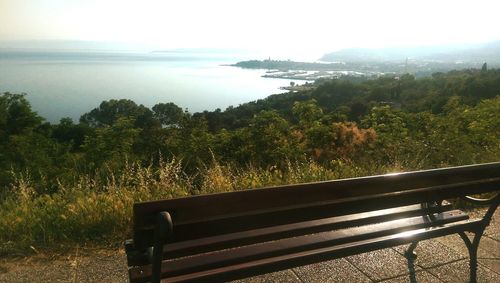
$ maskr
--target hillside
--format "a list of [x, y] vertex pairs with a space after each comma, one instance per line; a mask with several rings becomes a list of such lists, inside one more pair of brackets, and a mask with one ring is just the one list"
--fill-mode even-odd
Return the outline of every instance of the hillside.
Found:
[[190, 113], [171, 103], [161, 102], [150, 108], [125, 99], [104, 101], [75, 122], [66, 117], [57, 124], [49, 124], [32, 109], [24, 94], [3, 93], [0, 98], [0, 255], [33, 252], [41, 248], [82, 245], [98, 242], [104, 245], [115, 245], [125, 239], [131, 225], [131, 209], [134, 202], [286, 184], [362, 176], [405, 170], [423, 169], [500, 160], [500, 70], [483, 68], [437, 73], [430, 77], [417, 79], [410, 75], [381, 77], [374, 79], [360, 78], [322, 79], [300, 91], [293, 91], [221, 110]]
[[436, 73], [432, 76], [418, 79], [411, 75], [395, 76], [387, 76], [374, 79], [350, 77], [330, 80], [326, 79], [316, 81], [307, 91], [290, 92], [282, 94], [272, 95], [267, 98], [243, 104], [236, 107], [230, 107], [224, 111], [207, 111], [200, 113], [195, 113], [194, 117], [206, 119], [210, 131], [216, 131], [223, 128], [232, 129], [247, 126], [250, 120], [261, 111], [274, 110], [290, 121], [295, 121], [293, 110], [294, 103], [314, 99], [325, 114], [342, 115], [346, 120], [359, 122], [374, 106], [389, 105], [405, 112], [415, 113], [427, 111], [438, 114], [444, 112], [444, 108], [450, 96], [458, 96], [464, 105], [474, 105], [483, 99], [493, 98], [500, 94], [500, 70], [494, 69], [487, 72], [476, 70], [453, 71], [446, 73]]
[[454, 45], [440, 46], [427, 46], [415, 48], [389, 48], [369, 49], [365, 48], [353, 49], [345, 49], [325, 54], [319, 60], [329, 62], [384, 62], [388, 61], [397, 62], [403, 62], [408, 58], [419, 61], [433, 61], [445, 63], [449, 63], [462, 62], [468, 64], [463, 67], [473, 67], [486, 62], [497, 67], [500, 62], [500, 41], [495, 41], [490, 43], [482, 44]]

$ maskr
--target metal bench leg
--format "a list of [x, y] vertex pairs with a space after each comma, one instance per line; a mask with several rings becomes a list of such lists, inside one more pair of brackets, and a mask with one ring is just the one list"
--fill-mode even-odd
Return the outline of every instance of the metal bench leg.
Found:
[[474, 283], [477, 282], [477, 252], [480, 240], [484, 229], [479, 229], [482, 231], [473, 232], [474, 236], [472, 240], [464, 233], [466, 232], [459, 232], [459, 234], [465, 243], [468, 249], [470, 258], [470, 263], [469, 261], [470, 269], [470, 282]]
[[477, 251], [479, 246], [480, 240], [486, 228], [491, 221], [494, 213], [497, 208], [500, 204], [500, 193], [489, 199], [484, 200], [470, 197], [467, 196], [463, 198], [466, 201], [476, 204], [491, 204], [481, 221], [483, 223], [474, 230], [468, 232], [474, 233], [472, 240], [466, 235], [464, 231], [458, 233], [461, 237], [465, 243], [468, 249], [470, 258], [470, 282], [477, 283]]
[[155, 228], [154, 237], [155, 244], [154, 244], [152, 256], [152, 278], [151, 283], [161, 283], [161, 267], [163, 256], [163, 245], [167, 242], [168, 238], [172, 233], [173, 227], [172, 221], [169, 212], [159, 212], [157, 219], [157, 224]]

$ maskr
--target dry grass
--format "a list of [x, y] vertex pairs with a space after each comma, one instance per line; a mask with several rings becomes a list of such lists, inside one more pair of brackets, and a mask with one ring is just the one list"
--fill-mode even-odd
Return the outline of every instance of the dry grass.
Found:
[[271, 167], [266, 169], [249, 166], [245, 168], [221, 164], [214, 160], [211, 164], [202, 167], [195, 174], [187, 175], [183, 170], [182, 164], [178, 159], [168, 161], [161, 160], [158, 166], [142, 166], [136, 163], [126, 163], [120, 173], [109, 169], [106, 174], [84, 175], [71, 183], [60, 183], [55, 193], [37, 193], [47, 191], [37, 187], [28, 174], [17, 174], [10, 191], [0, 199], [0, 255], [25, 254], [48, 248], [73, 247], [80, 245], [121, 245], [122, 241], [130, 236], [132, 208], [134, 202], [173, 198], [197, 194], [205, 194], [255, 188], [335, 179], [377, 174], [402, 169], [394, 167], [389, 168], [375, 164], [363, 167], [341, 160], [334, 160], [326, 167], [313, 162], [287, 162], [284, 168]]
[[296, 183], [316, 181], [361, 175], [359, 168], [339, 162], [333, 169], [328, 169], [313, 162], [299, 163], [288, 162], [288, 166], [282, 170], [275, 167], [265, 169], [250, 167], [243, 169], [220, 164], [214, 160], [211, 164], [200, 169], [196, 174], [189, 176], [183, 172], [181, 162], [175, 159], [170, 161], [160, 161], [159, 167], [141, 166], [137, 163], [125, 164], [125, 168], [118, 173], [109, 170], [104, 177], [84, 175], [70, 184], [60, 184], [57, 192], [50, 194], [41, 194], [36, 192], [45, 191], [37, 188], [28, 174], [16, 174], [16, 180], [12, 185], [10, 193], [5, 195], [0, 202], [0, 254], [25, 253], [32, 253], [38, 249], [63, 245], [74, 247], [79, 244], [92, 243], [115, 244], [122, 241], [130, 234], [132, 206], [134, 202], [180, 197], [192, 194], [204, 194]]

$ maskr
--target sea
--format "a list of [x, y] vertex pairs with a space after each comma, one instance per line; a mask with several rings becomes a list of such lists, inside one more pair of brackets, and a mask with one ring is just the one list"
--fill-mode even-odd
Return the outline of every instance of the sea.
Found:
[[114, 52], [92, 51], [52, 51], [0, 50], [0, 92], [25, 93], [34, 111], [51, 123], [57, 123], [61, 118], [68, 117], [77, 122], [81, 115], [99, 106], [102, 101], [113, 99], [129, 99], [139, 104], [151, 107], [158, 103], [172, 102], [191, 113], [221, 109], [264, 98], [270, 95], [284, 92], [280, 87], [289, 86], [291, 80], [261, 77], [267, 70], [253, 70], [227, 66], [242, 60], [258, 59], [248, 54], [216, 52], [175, 51], [171, 52]]

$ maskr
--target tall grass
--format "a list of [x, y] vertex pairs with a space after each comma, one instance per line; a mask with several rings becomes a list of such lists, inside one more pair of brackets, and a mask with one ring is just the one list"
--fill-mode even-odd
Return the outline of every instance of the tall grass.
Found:
[[273, 167], [266, 169], [249, 166], [243, 169], [235, 166], [219, 164], [216, 160], [189, 176], [183, 172], [181, 161], [175, 160], [161, 161], [159, 166], [142, 166], [137, 163], [126, 163], [119, 173], [109, 169], [106, 174], [84, 175], [70, 183], [59, 183], [56, 193], [47, 194], [34, 183], [28, 174], [14, 173], [15, 181], [8, 192], [4, 192], [0, 200], [0, 255], [19, 253], [25, 254], [30, 251], [63, 246], [70, 247], [79, 244], [97, 244], [108, 245], [120, 243], [130, 235], [132, 208], [134, 202], [180, 197], [195, 194], [204, 194], [271, 186], [358, 176], [367, 173], [354, 165], [338, 161], [327, 168], [312, 161], [301, 163], [288, 162], [286, 168]]
[[15, 252], [24, 252], [42, 247], [51, 247], [61, 244], [72, 244], [98, 241], [107, 244], [119, 239], [123, 240], [129, 231], [131, 223], [131, 213], [133, 202], [178, 197], [189, 195], [191, 187], [190, 179], [182, 173], [181, 163], [176, 160], [168, 162], [161, 161], [159, 166], [155, 168], [151, 166], [143, 167], [135, 163], [125, 165], [125, 169], [118, 174], [110, 171], [105, 179], [94, 176], [82, 176], [72, 184], [60, 184], [56, 193], [48, 194], [37, 194], [39, 190], [27, 174], [17, 174], [9, 193], [4, 193], [0, 203], [0, 254]]
[[31, 251], [47, 248], [70, 247], [87, 244], [96, 245], [118, 245], [131, 235], [132, 207], [134, 202], [180, 197], [196, 194], [205, 194], [289, 184], [318, 181], [378, 174], [403, 170], [405, 166], [400, 164], [389, 167], [374, 163], [365, 163], [361, 166], [342, 160], [335, 160], [324, 166], [313, 161], [303, 162], [286, 162], [285, 168], [271, 167], [266, 169], [249, 166], [243, 168], [226, 164], [221, 164], [214, 159], [211, 163], [200, 168], [197, 172], [187, 175], [183, 170], [181, 161], [174, 159], [169, 161], [161, 160], [157, 166], [143, 166], [137, 163], [125, 163], [123, 170], [104, 169], [105, 174], [83, 175], [68, 184], [59, 182], [56, 192], [49, 194], [32, 181], [29, 174], [14, 173], [15, 180], [8, 192], [3, 192], [0, 197], [0, 256], [15, 253], [27, 254]]

